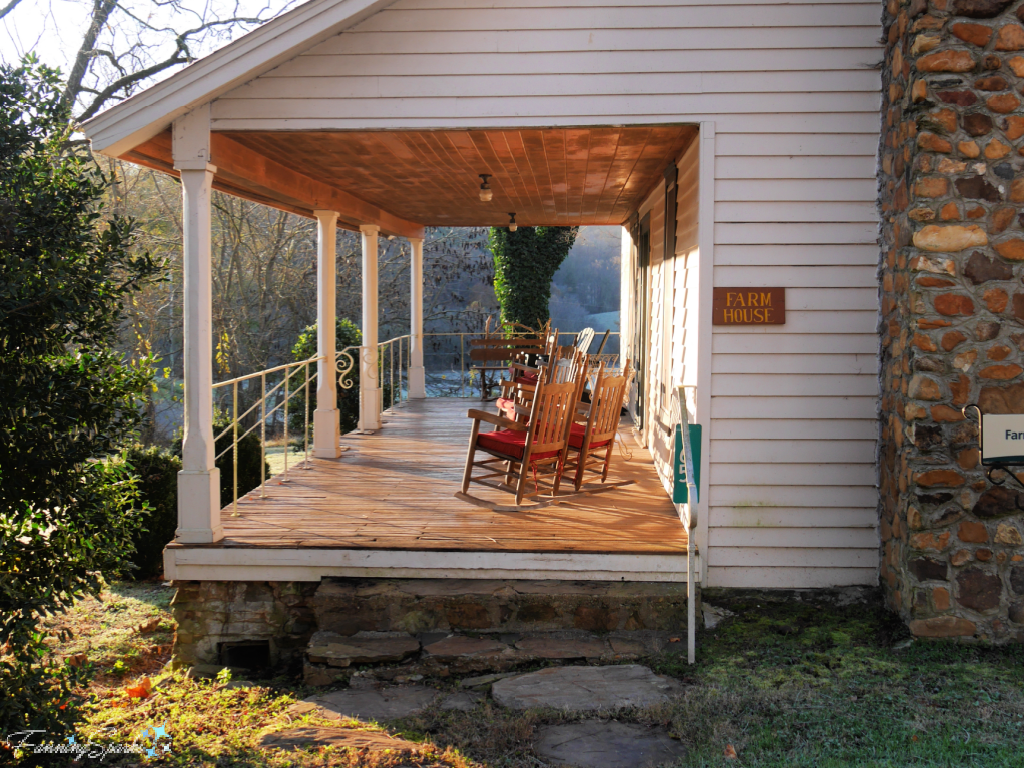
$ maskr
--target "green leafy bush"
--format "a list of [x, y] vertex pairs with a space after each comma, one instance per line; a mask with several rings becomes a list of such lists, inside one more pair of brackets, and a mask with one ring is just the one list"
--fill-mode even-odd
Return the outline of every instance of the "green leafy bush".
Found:
[[143, 528], [136, 530], [132, 537], [134, 552], [131, 559], [136, 568], [132, 575], [138, 579], [146, 579], [160, 576], [163, 571], [163, 549], [174, 538], [178, 522], [177, 503], [177, 474], [181, 468], [181, 460], [169, 452], [160, 448], [135, 445], [126, 451], [125, 459], [136, 477], [140, 501], [149, 504], [141, 516]]
[[494, 258], [495, 270], [494, 290], [501, 308], [502, 323], [517, 323], [533, 328], [542, 327], [550, 318], [549, 307], [552, 279], [574, 244], [579, 227], [519, 227], [514, 233], [504, 227], [494, 227], [490, 229], [489, 245]]
[[71, 731], [79, 713], [75, 689], [84, 674], [51, 658], [39, 618], [68, 609], [77, 599], [100, 592], [105, 579], [125, 569], [134, 531], [139, 526], [134, 479], [122, 459], [103, 460], [135, 439], [146, 394], [152, 387], [152, 358], [128, 361], [114, 348], [130, 297], [163, 274], [162, 264], [133, 248], [134, 222], [114, 215], [104, 218], [103, 196], [107, 183], [83, 147], [70, 143], [73, 129], [61, 99], [60, 73], [27, 61], [17, 68], [0, 64], [0, 380], [5, 385], [0, 403], [0, 649], [0, 734], [39, 728], [57, 739]]
[[[337, 387], [337, 402], [340, 415], [341, 433], [345, 434], [357, 428], [359, 416], [359, 352], [356, 348], [350, 352], [353, 358], [354, 366], [345, 379], [346, 383], [351, 382], [351, 388], [343, 388], [339, 383]], [[304, 329], [298, 338], [292, 350], [293, 359], [297, 361], [306, 360], [317, 355], [317, 325], [313, 324]], [[362, 333], [358, 326], [348, 319], [338, 318], [336, 324], [336, 349], [341, 350], [349, 346], [358, 347], [362, 344]], [[305, 417], [305, 395], [300, 390], [292, 400], [290, 406], [289, 425], [296, 435], [301, 436]], [[300, 389], [305, 382], [304, 372], [299, 371], [290, 378], [296, 389]], [[316, 407], [316, 398], [315, 387], [311, 384], [309, 411], [312, 424], [312, 414]], [[348, 362], [339, 357], [339, 364], [343, 366]]]

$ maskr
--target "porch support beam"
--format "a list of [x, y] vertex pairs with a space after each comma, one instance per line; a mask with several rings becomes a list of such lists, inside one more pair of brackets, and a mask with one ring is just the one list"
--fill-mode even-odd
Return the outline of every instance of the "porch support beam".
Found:
[[175, 539], [182, 543], [212, 543], [224, 538], [220, 518], [220, 478], [215, 463], [212, 392], [211, 191], [216, 167], [210, 164], [209, 129], [209, 106], [196, 109], [175, 121], [173, 129], [173, 152], [175, 168], [180, 174], [183, 198], [184, 338], [184, 435], [182, 451], [182, 468], [178, 476], [178, 527]]
[[360, 398], [359, 429], [364, 431], [380, 429], [380, 414], [381, 392], [378, 365], [378, 240], [380, 227], [373, 224], [365, 224], [360, 227], [362, 235], [362, 344], [360, 359]]
[[423, 357], [423, 238], [409, 238], [411, 249], [411, 293], [410, 302], [411, 332], [409, 380], [409, 398], [414, 399], [426, 398], [425, 385], [425, 374]]
[[317, 366], [316, 407], [313, 416], [313, 453], [316, 458], [335, 458], [339, 457], [340, 419], [337, 406], [336, 369], [336, 225], [338, 214], [335, 210], [314, 210], [318, 223], [317, 299]]

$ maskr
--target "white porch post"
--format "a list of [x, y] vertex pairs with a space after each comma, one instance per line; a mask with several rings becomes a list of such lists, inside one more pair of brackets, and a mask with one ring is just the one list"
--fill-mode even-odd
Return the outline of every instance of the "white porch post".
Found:
[[381, 428], [380, 413], [381, 393], [378, 366], [378, 244], [379, 225], [361, 225], [362, 241], [362, 352], [360, 359], [360, 413], [358, 426], [360, 430], [375, 430]]
[[410, 299], [411, 333], [411, 355], [409, 373], [409, 398], [414, 399], [426, 398], [423, 357], [423, 238], [409, 238], [411, 249], [411, 292]]
[[180, 172], [183, 193], [184, 339], [184, 434], [182, 453], [182, 468], [178, 477], [178, 527], [175, 538], [182, 543], [212, 543], [224, 537], [220, 519], [220, 477], [214, 461], [212, 383], [211, 193], [212, 182], [216, 168], [209, 163], [209, 105], [196, 109], [173, 122], [173, 151], [174, 167]]
[[324, 210], [314, 210], [318, 222], [317, 311], [318, 341], [317, 353], [320, 359], [317, 364], [316, 408], [313, 415], [313, 455], [318, 458], [339, 458], [340, 417], [337, 407], [336, 370], [336, 224], [339, 212]]

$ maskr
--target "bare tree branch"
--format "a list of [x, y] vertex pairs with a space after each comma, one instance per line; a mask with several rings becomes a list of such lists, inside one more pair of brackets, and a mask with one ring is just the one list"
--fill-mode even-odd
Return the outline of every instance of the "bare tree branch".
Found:
[[87, 120], [99, 111], [105, 103], [111, 99], [121, 89], [128, 88], [141, 81], [180, 63], [187, 63], [189, 59], [181, 56], [178, 50], [172, 56], [162, 62], [120, 78], [98, 93], [96, 97], [77, 119], [81, 121]]
[[0, 10], [0, 19], [4, 18], [7, 14], [11, 12], [22, 0], [10, 0], [10, 2]]
[[93, 59], [92, 53], [96, 47], [96, 42], [101, 31], [107, 24], [111, 14], [116, 6], [115, 0], [94, 0], [93, 9], [89, 24], [73, 65], [62, 98], [62, 105], [70, 112], [78, 97], [85, 76]]

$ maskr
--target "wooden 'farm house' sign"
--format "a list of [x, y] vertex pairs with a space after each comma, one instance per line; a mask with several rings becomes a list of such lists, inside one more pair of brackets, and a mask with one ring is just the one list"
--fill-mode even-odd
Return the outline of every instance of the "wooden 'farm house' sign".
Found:
[[713, 325], [772, 325], [785, 323], [785, 288], [717, 288], [713, 288]]

